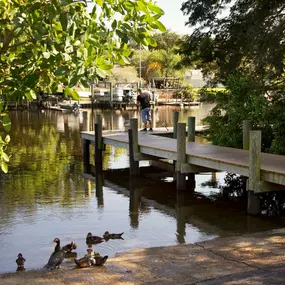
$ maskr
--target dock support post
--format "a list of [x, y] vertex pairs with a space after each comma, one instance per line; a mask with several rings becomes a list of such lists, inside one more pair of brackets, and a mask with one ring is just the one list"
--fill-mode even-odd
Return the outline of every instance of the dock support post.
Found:
[[111, 81], [110, 84], [110, 107], [113, 108], [113, 85]]
[[136, 156], [139, 152], [138, 139], [138, 120], [137, 118], [133, 118], [131, 119], [130, 120], [130, 129], [128, 130], [129, 140], [129, 150], [130, 170], [130, 175], [139, 175], [139, 162]]
[[96, 175], [97, 177], [97, 173], [101, 173], [102, 171], [102, 152], [103, 148], [102, 141], [102, 121], [101, 116], [100, 114], [96, 114], [95, 133], [95, 163]]
[[186, 162], [186, 139], [185, 135], [186, 133], [186, 124], [184, 123], [178, 123], [177, 126], [177, 152], [176, 171], [176, 178], [177, 178], [176, 182], [177, 190], [186, 190], [186, 175], [182, 173], [181, 172], [181, 164]]
[[250, 214], [255, 215], [260, 214], [260, 195], [254, 192], [258, 191], [258, 184], [260, 181], [260, 174], [261, 152], [261, 131], [255, 130], [257, 131], [250, 131], [249, 155], [249, 169], [248, 192], [248, 197], [247, 208], [248, 214]]
[[[243, 149], [245, 150], [249, 150], [249, 144], [250, 132], [252, 129], [252, 122], [249, 120], [243, 120]], [[246, 196], [247, 194], [247, 182], [248, 178], [244, 176], [242, 176], [243, 186], [243, 195]]]
[[188, 117], [188, 133], [187, 131], [188, 142], [195, 142], [195, 117]]
[[[179, 118], [179, 112], [175, 111], [173, 113], [173, 138], [176, 139], [177, 137], [177, 126]], [[176, 170], [176, 161], [173, 161], [174, 172], [173, 173], [173, 180], [176, 181], [177, 181]]]
[[[195, 142], [195, 117], [191, 116], [192, 117], [188, 117], [188, 129], [187, 134], [188, 142]], [[189, 173], [188, 176], [187, 185], [187, 189], [191, 189], [191, 192], [194, 192], [196, 184], [195, 181], [195, 173]]]
[[175, 138], [177, 138], [177, 126], [179, 118], [179, 112], [175, 111], [173, 113], [173, 138], [177, 139]]
[[90, 147], [90, 141], [85, 139], [84, 138], [82, 142], [83, 148], [83, 159], [84, 173], [89, 173], [90, 171], [90, 150], [89, 145]]
[[243, 149], [245, 150], [249, 150], [249, 142], [250, 132], [252, 129], [252, 122], [249, 120], [244, 120], [243, 123]]

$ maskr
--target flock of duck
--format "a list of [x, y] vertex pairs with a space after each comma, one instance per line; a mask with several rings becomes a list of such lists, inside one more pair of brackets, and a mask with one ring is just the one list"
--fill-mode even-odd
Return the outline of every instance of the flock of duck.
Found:
[[[72, 242], [62, 247], [61, 247], [59, 238], [55, 238], [53, 241], [56, 245], [53, 252], [50, 257], [47, 264], [43, 267], [51, 270], [55, 268], [59, 268], [59, 267], [65, 258], [73, 258], [74, 261], [77, 267], [84, 268], [94, 266], [100, 266], [104, 265], [108, 258], [108, 255], [102, 256], [91, 248], [93, 244], [98, 244], [104, 241], [107, 241], [111, 239], [123, 239], [122, 237], [123, 233], [115, 234], [111, 234], [107, 231], [103, 234], [103, 238], [98, 236], [94, 236], [89, 232], [86, 237], [86, 243], [88, 246], [87, 252], [83, 258], [77, 259], [72, 257], [77, 257], [77, 253], [72, 251], [78, 248], [75, 242]], [[18, 267], [16, 271], [25, 271], [25, 267], [24, 264], [26, 260], [20, 252], [16, 261]]]

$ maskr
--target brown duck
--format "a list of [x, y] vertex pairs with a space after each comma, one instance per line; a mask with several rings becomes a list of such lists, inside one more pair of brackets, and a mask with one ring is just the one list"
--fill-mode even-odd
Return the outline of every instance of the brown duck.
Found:
[[95, 266], [103, 266], [107, 260], [108, 258], [108, 256], [107, 255], [103, 257], [101, 256], [99, 255], [101, 254], [95, 254], [95, 262], [96, 260]]
[[110, 234], [108, 231], [106, 231], [103, 236], [103, 237], [105, 240], [114, 239], [123, 239], [122, 236], [124, 233], [125, 232], [115, 234], [115, 233]]
[[87, 249], [87, 254], [82, 258], [78, 259], [74, 259], [75, 264], [79, 267], [82, 268], [90, 267], [91, 265], [95, 263], [94, 254], [94, 250], [92, 249]]
[[71, 252], [73, 250], [77, 249], [77, 247], [76, 243], [72, 241], [72, 242], [62, 247], [62, 251], [63, 250], [66, 252]]
[[95, 244], [103, 242], [105, 240], [101, 237], [95, 236], [93, 236], [91, 232], [89, 232], [86, 237], [86, 243], [89, 244]]
[[18, 265], [17, 270], [18, 271], [25, 271], [24, 264], [26, 260], [25, 259], [21, 253], [19, 253], [17, 257], [19, 257], [16, 259], [17, 267]]
[[49, 269], [53, 269], [59, 266], [63, 261], [65, 257], [65, 253], [61, 248], [60, 244], [60, 240], [57, 238], [56, 238], [52, 241], [56, 243], [56, 245], [53, 253], [52, 253], [48, 262], [45, 266], [45, 268]]

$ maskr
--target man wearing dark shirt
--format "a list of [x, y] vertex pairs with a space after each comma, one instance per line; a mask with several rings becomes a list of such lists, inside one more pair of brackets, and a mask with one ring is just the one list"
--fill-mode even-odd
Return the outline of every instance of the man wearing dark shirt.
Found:
[[140, 131], [147, 131], [147, 123], [149, 123], [149, 131], [153, 131], [152, 127], [151, 114], [150, 104], [151, 98], [150, 93], [147, 91], [143, 91], [140, 89], [138, 89], [137, 104], [141, 106], [141, 116], [143, 125], [143, 129]]

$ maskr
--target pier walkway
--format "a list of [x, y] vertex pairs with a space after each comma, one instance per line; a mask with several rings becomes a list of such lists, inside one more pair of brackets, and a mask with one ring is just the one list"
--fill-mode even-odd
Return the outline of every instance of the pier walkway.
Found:
[[89, 148], [90, 144], [95, 144], [95, 163], [96, 173], [102, 173], [102, 154], [104, 149], [104, 145], [108, 145], [129, 150], [130, 170], [130, 175], [139, 175], [139, 161], [146, 160], [151, 161], [152, 165], [173, 172], [173, 177], [176, 182], [177, 190], [194, 190], [195, 186], [195, 173], [225, 171], [243, 176], [248, 194], [247, 210], [249, 214], [260, 214], [260, 193], [264, 192], [285, 190], [285, 156], [265, 153], [261, 153], [261, 131], [257, 130], [252, 130], [248, 121], [244, 121], [243, 126], [243, 145], [244, 149], [239, 149], [196, 143], [195, 138], [196, 129], [194, 117], [188, 117], [188, 128], [186, 128], [186, 123], [178, 123], [178, 115], [174, 115], [174, 126], [173, 130], [165, 131], [158, 130], [153, 132], [138, 132], [138, 120], [134, 118], [130, 120], [129, 128], [127, 132], [119, 131], [102, 131], [102, 123], [101, 114], [97, 115], [95, 127], [95, 132], [82, 132], [83, 146], [84, 172], [88, 173], [90, 169], [90, 152]]
[[[193, 142], [186, 142], [186, 163], [193, 165], [208, 168], [218, 171], [225, 171], [249, 177], [249, 151], [240, 149], [216, 146], [208, 144], [201, 144]], [[150, 155], [162, 159], [177, 160], [177, 139], [160, 136], [166, 133], [156, 132], [138, 133], [138, 134], [138, 143], [141, 154]], [[285, 185], [285, 156], [261, 153], [261, 176], [263, 181], [283, 185]], [[103, 144], [121, 148], [129, 149], [129, 138], [127, 132], [113, 131], [103, 131]], [[89, 141], [94, 145], [95, 139], [94, 132], [82, 132], [82, 138]], [[181, 171], [187, 173], [187, 168]]]

